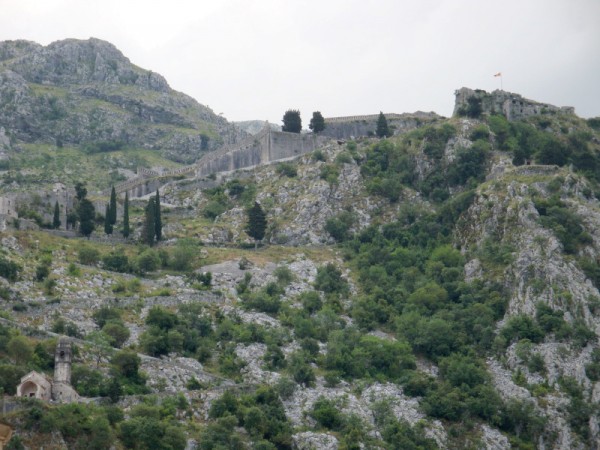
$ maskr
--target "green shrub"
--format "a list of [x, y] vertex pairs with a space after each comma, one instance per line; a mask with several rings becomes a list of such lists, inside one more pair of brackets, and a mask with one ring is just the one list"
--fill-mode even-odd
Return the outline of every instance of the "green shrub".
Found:
[[328, 263], [327, 265], [317, 268], [317, 273], [314, 284], [315, 289], [319, 290], [326, 293], [341, 294], [347, 294], [349, 290], [348, 282], [343, 278], [340, 270], [332, 263]]
[[107, 270], [109, 270], [122, 273], [126, 273], [130, 271], [130, 265], [128, 257], [120, 251], [117, 251], [103, 256], [102, 259], [103, 267]]
[[335, 163], [338, 165], [349, 164], [353, 163], [354, 161], [352, 157], [349, 153], [345, 152], [342, 152], [337, 155], [335, 159]]
[[337, 185], [339, 176], [339, 169], [337, 166], [330, 164], [326, 165], [323, 165], [320, 170], [320, 178], [326, 181], [331, 185]]
[[277, 165], [276, 170], [277, 174], [281, 176], [285, 176], [291, 178], [293, 178], [297, 176], [297, 168], [295, 165], [288, 163], [281, 163]]
[[507, 343], [517, 340], [527, 339], [534, 343], [538, 343], [542, 341], [545, 335], [544, 330], [529, 317], [524, 315], [517, 315], [510, 318], [502, 329], [501, 334], [506, 340]]
[[333, 401], [321, 396], [315, 401], [309, 415], [314, 419], [315, 419], [320, 426], [330, 430], [336, 431], [340, 430], [343, 424], [343, 417], [338, 406]]
[[81, 275], [81, 271], [79, 267], [75, 264], [73, 263], [69, 263], [67, 270], [68, 274], [75, 277], [79, 277]]
[[355, 215], [348, 211], [343, 211], [337, 215], [328, 219], [327, 219], [324, 229], [338, 242], [342, 242], [346, 240], [350, 237], [350, 229], [354, 224], [356, 220]]
[[319, 161], [324, 162], [326, 161], [326, 157], [322, 150], [318, 149], [312, 153], [312, 159], [317, 162]]
[[0, 255], [0, 275], [8, 280], [13, 282], [17, 280], [19, 272], [22, 270], [21, 266], [14, 262], [7, 259], [3, 256]]
[[175, 270], [184, 272], [190, 270], [193, 261], [196, 253], [196, 246], [194, 242], [188, 239], [181, 239], [177, 241], [177, 242], [172, 252], [172, 256], [170, 266], [172, 268]]
[[487, 140], [489, 137], [489, 128], [485, 125], [482, 124], [475, 127], [474, 128], [471, 132], [469, 139], [473, 141], [482, 140]]
[[161, 265], [161, 261], [160, 257], [158, 253], [155, 249], [149, 248], [136, 257], [135, 262], [135, 266], [137, 270], [141, 273], [149, 272], [157, 270]]
[[210, 219], [214, 219], [228, 210], [228, 206], [218, 201], [211, 201], [202, 209], [202, 215], [206, 218]]
[[100, 259], [100, 252], [96, 249], [91, 247], [83, 246], [78, 250], [78, 258], [80, 263], [86, 265], [94, 265], [98, 263]]

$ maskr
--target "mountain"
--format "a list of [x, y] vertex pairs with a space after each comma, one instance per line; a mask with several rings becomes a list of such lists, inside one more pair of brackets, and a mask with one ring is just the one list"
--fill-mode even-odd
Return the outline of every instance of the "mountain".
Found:
[[[117, 221], [112, 234], [103, 233], [100, 218], [89, 240], [68, 229], [43, 229], [55, 206], [73, 206], [75, 191], [48, 192], [24, 182], [34, 169], [0, 171], [0, 177], [28, 189], [17, 216], [2, 216], [0, 269], [0, 386], [6, 394], [0, 421], [14, 429], [13, 448], [253, 448], [310, 449], [366, 448], [597, 449], [600, 436], [600, 120], [577, 118], [572, 108], [558, 108], [503, 91], [488, 92], [464, 88], [457, 90], [455, 115], [447, 119], [431, 113], [389, 115], [394, 135], [382, 140], [372, 136], [374, 115], [331, 119], [333, 139], [275, 133], [268, 139], [249, 138], [238, 147], [223, 147], [249, 164], [201, 177], [183, 169], [168, 176], [140, 170], [141, 179], [160, 183], [158, 209], [155, 195], [129, 199], [130, 237], [122, 238], [124, 198], [117, 199]], [[89, 403], [63, 404], [13, 398], [22, 377], [35, 370], [20, 388], [35, 395], [33, 381], [52, 375], [66, 340], [58, 335], [69, 335], [73, 347], [71, 385]], [[310, 150], [268, 164], [250, 165], [256, 152], [275, 154], [292, 140], [311, 140]], [[250, 208], [266, 213], [265, 239], [257, 243], [247, 232]], [[9, 164], [38, 147], [24, 143], [11, 141]], [[47, 180], [62, 170], [50, 158], [42, 159]], [[160, 211], [162, 240], [147, 239], [156, 226], [156, 211]], [[107, 153], [115, 170], [126, 171], [116, 152]], [[84, 74], [74, 76], [63, 89], [76, 91]], [[96, 209], [104, 212], [109, 196], [95, 196]], [[95, 172], [105, 171], [105, 159], [90, 160]], [[15, 206], [9, 195], [1, 198], [2, 212]], [[18, 46], [12, 45], [9, 62], [20, 60]], [[39, 77], [50, 80], [57, 76], [40, 69]], [[53, 155], [64, 155], [52, 144]], [[82, 173], [83, 182], [94, 173]]]
[[84, 149], [87, 153], [98, 153], [130, 148], [149, 149], [167, 159], [187, 163], [195, 161], [204, 153], [217, 148], [224, 143], [232, 143], [244, 135], [224, 119], [186, 95], [172, 90], [161, 75], [134, 65], [113, 44], [93, 38], [88, 40], [70, 39], [54, 42], [47, 46], [21, 40], [0, 42], [0, 136], [9, 136], [10, 146], [3, 144], [4, 151], [18, 149], [20, 143], [37, 143]]

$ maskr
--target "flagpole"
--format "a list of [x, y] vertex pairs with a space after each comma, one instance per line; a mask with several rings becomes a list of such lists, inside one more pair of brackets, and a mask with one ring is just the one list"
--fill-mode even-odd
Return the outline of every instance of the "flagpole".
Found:
[[501, 91], [503, 91], [503, 76], [502, 72], [497, 72], [499, 73], [494, 74], [494, 77], [500, 77], [501, 83]]

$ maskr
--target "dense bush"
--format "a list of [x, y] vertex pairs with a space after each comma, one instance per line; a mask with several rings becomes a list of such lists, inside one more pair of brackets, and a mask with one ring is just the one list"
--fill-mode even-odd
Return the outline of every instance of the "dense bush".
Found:
[[100, 252], [96, 249], [91, 247], [85, 246], [81, 246], [78, 252], [78, 259], [81, 264], [89, 265], [93, 265], [97, 264], [100, 260]]
[[584, 230], [581, 218], [576, 214], [569, 210], [559, 197], [555, 195], [547, 199], [534, 198], [534, 203], [537, 210], [540, 215], [540, 221], [542, 225], [552, 230], [563, 246], [565, 253], [574, 254], [582, 246], [591, 243], [592, 239], [590, 235]]
[[161, 265], [161, 260], [158, 252], [154, 249], [148, 248], [136, 257], [135, 262], [135, 267], [138, 272], [142, 273], [151, 272], [157, 270]]
[[314, 288], [327, 294], [336, 294], [343, 295], [348, 293], [349, 289], [348, 282], [343, 278], [340, 270], [333, 264], [331, 263], [317, 268], [317, 273], [314, 284]]
[[337, 215], [328, 219], [327, 219], [324, 229], [338, 242], [342, 242], [346, 240], [350, 237], [350, 230], [356, 221], [356, 217], [351, 212], [347, 211], [343, 211]]
[[[253, 393], [240, 396], [229, 390], [213, 402], [209, 411], [209, 417], [218, 421], [207, 429], [203, 435], [202, 443], [205, 439], [226, 446], [222, 448], [245, 448], [241, 444], [238, 437], [232, 435], [233, 425], [238, 425], [243, 427], [257, 445], [252, 448], [277, 448], [286, 449], [291, 448], [291, 427], [286, 417], [284, 409], [278, 394], [271, 387], [259, 386]], [[220, 437], [217, 432], [221, 424], [229, 423], [229, 429], [222, 429]], [[201, 446], [201, 448], [221, 448], [216, 446]]]
[[131, 268], [128, 257], [121, 251], [114, 251], [102, 257], [103, 267], [107, 270], [124, 273], [128, 273]]
[[16, 281], [19, 273], [22, 269], [18, 264], [5, 258], [4, 256], [0, 255], [0, 275], [10, 281]]
[[290, 177], [288, 178], [293, 178], [297, 176], [297, 168], [295, 165], [288, 163], [281, 163], [277, 165], [276, 170], [277, 174], [281, 176]]

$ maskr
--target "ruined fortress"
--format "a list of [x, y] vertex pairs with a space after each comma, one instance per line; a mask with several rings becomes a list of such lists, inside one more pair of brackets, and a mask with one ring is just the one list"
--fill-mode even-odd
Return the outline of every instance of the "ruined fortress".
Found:
[[453, 116], [468, 114], [470, 108], [476, 108], [479, 113], [488, 115], [499, 114], [504, 115], [508, 121], [518, 120], [533, 116], [544, 114], [575, 114], [574, 108], [569, 106], [557, 107], [553, 105], [535, 102], [535, 101], [523, 98], [521, 95], [501, 90], [496, 90], [490, 93], [478, 89], [474, 90], [464, 87], [455, 91], [455, 104]]

